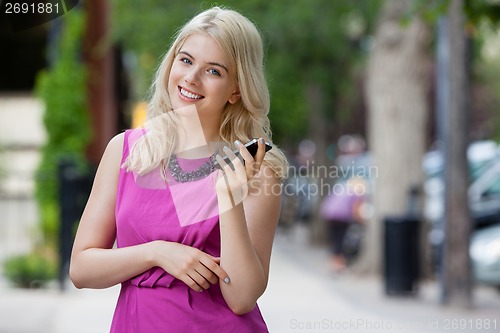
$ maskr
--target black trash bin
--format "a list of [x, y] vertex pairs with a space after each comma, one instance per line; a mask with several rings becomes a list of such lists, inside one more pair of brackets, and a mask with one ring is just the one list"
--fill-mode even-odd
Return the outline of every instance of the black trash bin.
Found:
[[406, 216], [400, 217], [387, 217], [384, 222], [384, 270], [385, 290], [387, 295], [414, 295], [417, 293], [419, 274], [419, 232], [420, 222], [418, 218]]
[[69, 265], [72, 248], [74, 232], [77, 224], [82, 213], [91, 189], [93, 177], [93, 171], [89, 168], [79, 168], [73, 160], [66, 159], [59, 162], [58, 167], [59, 196], [60, 214], [61, 221], [59, 232], [59, 272], [58, 276], [61, 289], [65, 289], [65, 281], [68, 275]]

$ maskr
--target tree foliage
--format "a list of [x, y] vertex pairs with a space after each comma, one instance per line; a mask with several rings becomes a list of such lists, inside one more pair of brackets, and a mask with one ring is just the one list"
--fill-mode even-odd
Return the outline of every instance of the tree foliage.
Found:
[[[486, 20], [497, 25], [500, 21], [500, 1], [496, 0], [464, 0], [464, 10], [468, 21], [473, 24], [477, 24], [482, 21]], [[418, 10], [426, 20], [431, 23], [435, 22], [439, 17], [446, 14], [451, 0], [415, 0], [409, 14], [412, 15]]]
[[90, 128], [86, 105], [85, 82], [85, 71], [84, 66], [80, 60], [81, 47], [80, 43], [83, 36], [84, 16], [81, 11], [74, 9], [71, 14], [63, 16], [64, 24], [57, 47], [57, 58], [51, 67], [41, 72], [38, 76], [35, 89], [37, 94], [43, 101], [45, 105], [44, 122], [48, 136], [47, 142], [43, 148], [41, 162], [37, 172], [36, 187], [36, 195], [41, 210], [42, 228], [44, 235], [49, 242], [54, 242], [59, 222], [57, 168], [59, 162], [63, 159], [71, 159], [83, 166], [85, 160], [84, 153], [90, 138]]
[[464, 0], [464, 8], [469, 20], [472, 22], [477, 23], [483, 20], [487, 20], [497, 25], [500, 21], [500, 1], [494, 0]]

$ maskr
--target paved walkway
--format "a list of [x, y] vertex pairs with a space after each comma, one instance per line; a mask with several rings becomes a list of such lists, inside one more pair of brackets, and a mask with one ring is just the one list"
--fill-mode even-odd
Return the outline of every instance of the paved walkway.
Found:
[[260, 303], [271, 332], [409, 332], [413, 333], [430, 332], [500, 332], [500, 294], [491, 288], [475, 288], [475, 309], [468, 311], [446, 308], [439, 305], [440, 287], [434, 282], [421, 283], [418, 297], [387, 297], [384, 292], [382, 279], [371, 277], [358, 277], [347, 274], [339, 276], [332, 275], [327, 268], [327, 253], [321, 248], [312, 248], [308, 246], [303, 233], [293, 234], [286, 236], [278, 235], [275, 247], [269, 286]]
[[[439, 290], [434, 282], [422, 283], [418, 298], [388, 297], [384, 295], [380, 279], [354, 277], [348, 274], [337, 277], [330, 274], [326, 268], [327, 254], [322, 248], [312, 248], [306, 245], [305, 234], [299, 229], [288, 235], [278, 234], [274, 250], [269, 285], [259, 304], [271, 332], [279, 333], [296, 332], [405, 332], [413, 333], [434, 332], [500, 332], [500, 294], [490, 288], [477, 288], [475, 292], [475, 309], [468, 311], [454, 310], [439, 306]], [[0, 333], [80, 333], [107, 332], [118, 292], [118, 287], [102, 290], [78, 290], [71, 288], [63, 293], [54, 289], [30, 291], [8, 288], [3, 281], [0, 285]]]

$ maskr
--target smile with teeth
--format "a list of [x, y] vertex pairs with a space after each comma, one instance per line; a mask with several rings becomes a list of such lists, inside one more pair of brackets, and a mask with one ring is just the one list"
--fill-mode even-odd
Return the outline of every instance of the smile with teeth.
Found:
[[184, 89], [185, 88], [179, 87], [180, 94], [185, 97], [191, 99], [201, 99], [205, 96], [198, 95]]

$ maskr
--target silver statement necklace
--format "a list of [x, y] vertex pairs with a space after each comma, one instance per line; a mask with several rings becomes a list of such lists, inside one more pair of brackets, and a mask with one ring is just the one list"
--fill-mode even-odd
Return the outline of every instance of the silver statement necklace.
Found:
[[172, 154], [169, 160], [168, 168], [173, 178], [178, 182], [182, 183], [196, 181], [205, 178], [215, 170], [215, 158], [216, 154], [211, 155], [209, 159], [197, 169], [189, 172], [185, 172], [180, 166], [177, 159], [176, 154]]

